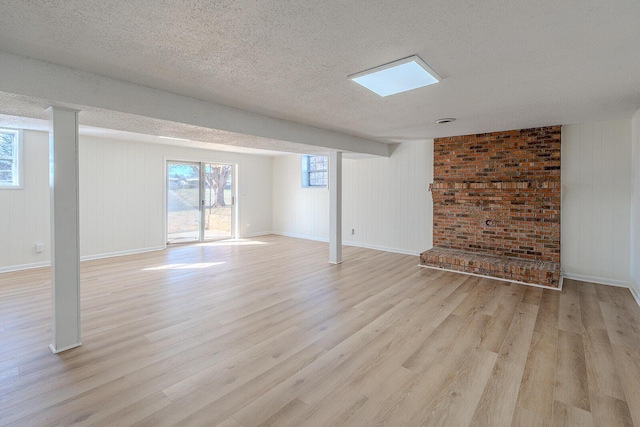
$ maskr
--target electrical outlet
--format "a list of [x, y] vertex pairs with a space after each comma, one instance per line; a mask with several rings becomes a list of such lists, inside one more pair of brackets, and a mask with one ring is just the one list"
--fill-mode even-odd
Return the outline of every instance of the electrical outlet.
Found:
[[247, 223], [246, 228], [250, 228], [251, 226], [251, 224], [249, 223]]
[[37, 244], [36, 245], [36, 253], [42, 253], [44, 249], [44, 248], [43, 244], [39, 243]]

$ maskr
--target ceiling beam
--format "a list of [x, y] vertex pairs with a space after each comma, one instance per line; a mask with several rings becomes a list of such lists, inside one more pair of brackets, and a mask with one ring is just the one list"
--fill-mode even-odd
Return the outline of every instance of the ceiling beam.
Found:
[[0, 91], [14, 94], [42, 99], [52, 104], [80, 109], [90, 107], [114, 111], [258, 137], [304, 144], [334, 150], [389, 157], [394, 149], [389, 144], [345, 134], [340, 132], [306, 125], [263, 115], [148, 87], [38, 60], [0, 51]]

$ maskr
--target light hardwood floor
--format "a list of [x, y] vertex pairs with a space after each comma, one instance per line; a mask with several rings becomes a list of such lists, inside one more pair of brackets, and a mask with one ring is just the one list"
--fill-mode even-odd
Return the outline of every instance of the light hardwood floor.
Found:
[[245, 244], [209, 244], [180, 247], [165, 251], [82, 263], [83, 346], [58, 355], [50, 353], [50, 285], [48, 268], [0, 275], [0, 425], [33, 426], [85, 425], [354, 426], [482, 425], [487, 426], [622, 426], [640, 424], [640, 310], [628, 290], [567, 280], [562, 293], [418, 267], [418, 258], [345, 246], [343, 265], [329, 265], [327, 244], [267, 235]]

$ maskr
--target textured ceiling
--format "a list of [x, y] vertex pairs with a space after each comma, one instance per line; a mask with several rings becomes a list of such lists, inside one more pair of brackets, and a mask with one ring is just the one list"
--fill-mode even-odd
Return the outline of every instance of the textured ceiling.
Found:
[[[284, 1], [194, 1], [14, 0], [0, 4], [0, 50], [27, 56], [208, 101], [215, 102], [279, 118], [389, 142], [399, 142], [459, 134], [630, 117], [640, 106], [640, 2], [636, 0], [543, 0], [427, 1], [423, 0], [326, 2], [314, 0]], [[383, 99], [350, 81], [345, 76], [416, 53], [444, 78], [441, 83]], [[434, 119], [455, 116], [457, 122], [436, 126]]]

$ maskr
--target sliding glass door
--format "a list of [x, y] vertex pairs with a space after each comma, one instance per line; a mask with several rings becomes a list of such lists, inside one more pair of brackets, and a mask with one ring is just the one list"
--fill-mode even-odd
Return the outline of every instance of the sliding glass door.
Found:
[[235, 199], [233, 195], [233, 167], [229, 165], [207, 163], [202, 165], [203, 169], [204, 185], [204, 213], [204, 225], [203, 231], [205, 240], [230, 238], [232, 237], [233, 223], [233, 207]]
[[233, 165], [191, 162], [167, 161], [167, 243], [182, 243], [218, 239], [233, 238], [235, 204], [233, 174]]
[[200, 241], [201, 237], [200, 163], [167, 162], [167, 243], [176, 243]]

